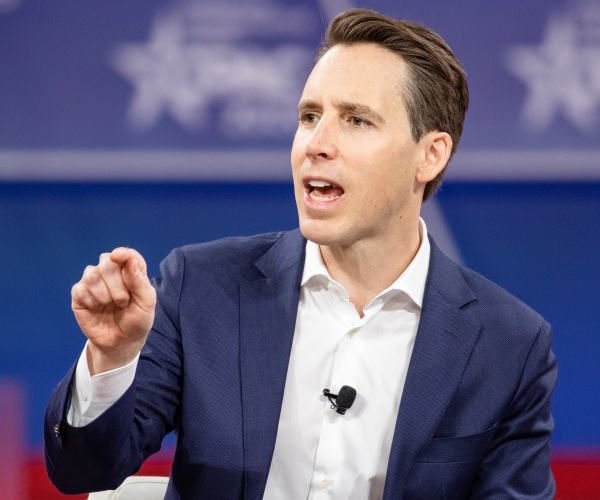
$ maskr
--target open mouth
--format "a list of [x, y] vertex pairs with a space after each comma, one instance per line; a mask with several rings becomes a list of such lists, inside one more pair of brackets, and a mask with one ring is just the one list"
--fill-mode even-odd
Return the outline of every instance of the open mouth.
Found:
[[329, 181], [313, 179], [306, 182], [305, 184], [307, 191], [308, 197], [315, 201], [323, 202], [335, 200], [344, 194], [344, 190], [339, 186], [329, 182]]

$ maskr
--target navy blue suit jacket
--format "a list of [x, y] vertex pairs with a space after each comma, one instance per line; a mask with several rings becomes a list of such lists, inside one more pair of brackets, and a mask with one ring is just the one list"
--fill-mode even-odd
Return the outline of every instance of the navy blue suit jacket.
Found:
[[[273, 453], [296, 316], [306, 243], [298, 230], [243, 238], [233, 238], [175, 249], [161, 264], [161, 278], [155, 280], [159, 298], [155, 323], [140, 358], [135, 382], [122, 398], [94, 422], [82, 428], [73, 428], [65, 422], [73, 373], [72, 369], [55, 390], [48, 405], [45, 426], [45, 458], [49, 476], [61, 491], [72, 493], [114, 488], [127, 476], [136, 472], [145, 458], [159, 449], [163, 436], [175, 429], [178, 440], [166, 499], [260, 499], [263, 494]], [[554, 482], [549, 467], [549, 442], [553, 428], [550, 400], [557, 374], [549, 323], [502, 289], [444, 256], [433, 243], [420, 323], [396, 423], [385, 486], [384, 499], [517, 498], [553, 498]]]

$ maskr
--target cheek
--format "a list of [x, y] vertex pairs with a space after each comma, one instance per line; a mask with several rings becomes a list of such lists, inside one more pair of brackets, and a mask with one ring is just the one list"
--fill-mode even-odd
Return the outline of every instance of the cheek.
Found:
[[290, 158], [291, 162], [292, 176], [296, 200], [299, 201], [304, 195], [304, 187], [300, 177], [300, 170], [305, 158], [304, 149], [295, 138], [291, 150]]
[[291, 149], [291, 164], [293, 172], [296, 174], [300, 166], [306, 157], [305, 152], [306, 148], [299, 134], [296, 134]]

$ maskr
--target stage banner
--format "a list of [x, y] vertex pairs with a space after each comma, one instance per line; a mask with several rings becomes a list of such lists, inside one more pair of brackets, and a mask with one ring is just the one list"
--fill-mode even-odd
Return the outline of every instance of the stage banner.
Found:
[[410, 19], [434, 28], [449, 42], [468, 72], [472, 98], [462, 143], [448, 173], [448, 180], [577, 180], [600, 179], [600, 0], [505, 0], [501, 2], [396, 0], [275, 0], [99, 1], [85, 0], [0, 0], [0, 181], [79, 180], [236, 180], [289, 180], [289, 149], [297, 122], [296, 105], [328, 20], [343, 9], [356, 6], [372, 8], [393, 16]]

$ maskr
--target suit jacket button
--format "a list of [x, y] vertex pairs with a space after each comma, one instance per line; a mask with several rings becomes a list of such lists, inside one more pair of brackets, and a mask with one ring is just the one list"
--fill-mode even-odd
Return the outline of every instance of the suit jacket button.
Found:
[[56, 437], [60, 437], [61, 431], [61, 423], [59, 422], [57, 422], [54, 427], [54, 432], [56, 436]]

